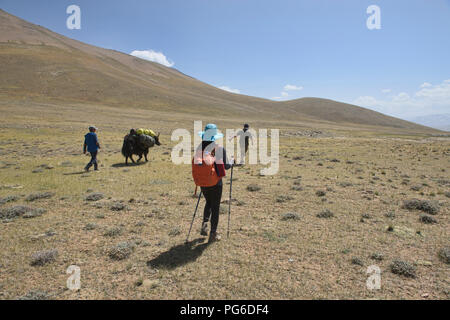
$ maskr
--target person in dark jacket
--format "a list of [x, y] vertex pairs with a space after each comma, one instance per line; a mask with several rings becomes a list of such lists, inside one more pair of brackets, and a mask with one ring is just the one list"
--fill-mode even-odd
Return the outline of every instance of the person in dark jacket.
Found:
[[96, 135], [97, 128], [93, 126], [89, 127], [89, 131], [90, 132], [85, 135], [85, 140], [83, 150], [84, 155], [88, 152], [89, 152], [91, 156], [91, 160], [90, 161], [85, 168], [85, 171], [88, 172], [91, 167], [94, 166], [94, 170], [98, 172], [98, 166], [97, 157], [98, 151], [100, 148], [100, 143], [99, 145], [97, 134]]
[[[211, 187], [201, 187], [201, 190], [206, 200], [206, 203], [204, 209], [203, 221], [200, 234], [207, 237], [208, 231], [208, 222], [211, 221], [211, 229], [208, 242], [219, 241], [221, 238], [217, 232], [217, 229], [219, 221], [219, 213], [223, 187], [222, 178], [216, 185]], [[216, 158], [215, 167], [216, 172], [220, 172], [221, 166], [226, 170], [230, 169], [232, 165], [228, 161], [225, 148], [216, 144], [215, 141], [223, 137], [223, 134], [219, 133], [216, 124], [209, 124], [205, 127], [205, 131], [199, 132], [199, 134], [202, 138], [202, 152], [213, 152]]]
[[240, 137], [239, 141], [241, 157], [239, 165], [243, 165], [245, 162], [245, 158], [249, 148], [249, 140], [251, 140], [253, 146], [253, 137], [249, 130], [250, 127], [249, 124], [244, 124], [244, 125], [243, 129], [238, 131], [237, 134], [230, 138], [230, 141], [235, 138], [239, 136]]

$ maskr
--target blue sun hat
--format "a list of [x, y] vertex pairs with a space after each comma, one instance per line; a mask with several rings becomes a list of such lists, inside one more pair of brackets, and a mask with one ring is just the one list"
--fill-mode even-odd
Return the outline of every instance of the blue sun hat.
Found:
[[224, 136], [223, 134], [218, 132], [218, 129], [216, 125], [214, 124], [208, 124], [207, 126], [206, 124], [204, 131], [198, 132], [199, 136], [201, 136], [203, 141], [215, 141], [223, 137]]

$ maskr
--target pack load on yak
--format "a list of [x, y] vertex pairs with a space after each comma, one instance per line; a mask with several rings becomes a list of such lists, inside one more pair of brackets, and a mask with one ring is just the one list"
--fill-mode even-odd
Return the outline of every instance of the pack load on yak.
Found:
[[139, 128], [140, 129], [136, 130], [137, 135], [145, 135], [153, 137], [153, 138], [157, 136], [155, 132], [154, 131], [149, 129], [145, 129]]
[[143, 134], [141, 135], [139, 135], [138, 142], [144, 146], [144, 147], [149, 148], [153, 147], [155, 144], [155, 138], [149, 135]]

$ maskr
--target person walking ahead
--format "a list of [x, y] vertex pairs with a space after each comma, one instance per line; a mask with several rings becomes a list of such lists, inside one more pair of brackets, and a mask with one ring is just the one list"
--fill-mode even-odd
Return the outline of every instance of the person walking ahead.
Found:
[[85, 168], [85, 170], [87, 173], [92, 165], [94, 165], [94, 171], [98, 171], [97, 153], [100, 148], [100, 143], [99, 145], [97, 134], [96, 135], [97, 128], [93, 126], [89, 127], [90, 132], [85, 135], [85, 140], [83, 150], [83, 152], [85, 155], [87, 150], [90, 154], [92, 156], [90, 161]]
[[239, 136], [240, 137], [239, 141], [240, 147], [240, 152], [241, 158], [239, 162], [239, 166], [245, 164], [245, 158], [249, 148], [249, 140], [251, 140], [253, 146], [253, 137], [250, 131], [248, 131], [250, 127], [249, 124], [244, 124], [244, 125], [243, 129], [238, 131], [235, 135], [230, 138], [229, 141], [233, 140], [234, 139]]
[[232, 165], [228, 162], [225, 149], [214, 142], [223, 137], [223, 134], [219, 133], [216, 124], [208, 124], [203, 131], [198, 133], [202, 138], [202, 143], [197, 147], [192, 166], [192, 173], [196, 185], [201, 187], [201, 190], [206, 200], [202, 226], [200, 234], [204, 236], [208, 235], [208, 222], [211, 221], [211, 228], [208, 242], [219, 241], [221, 238], [217, 232], [219, 220], [219, 213], [223, 187], [222, 179], [225, 175], [225, 170], [230, 169]]

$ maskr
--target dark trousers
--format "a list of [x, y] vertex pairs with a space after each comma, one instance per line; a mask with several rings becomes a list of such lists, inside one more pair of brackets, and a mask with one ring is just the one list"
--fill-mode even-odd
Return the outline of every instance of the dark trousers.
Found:
[[94, 165], [94, 169], [96, 170], [98, 169], [97, 156], [97, 152], [90, 152], [91, 156], [91, 160], [90, 161], [87, 165], [86, 168], [87, 170]]
[[210, 187], [201, 187], [201, 190], [206, 200], [204, 211], [204, 215], [203, 222], [206, 223], [211, 219], [211, 233], [216, 233], [219, 220], [219, 212], [222, 193], [223, 188], [222, 183], [219, 182], [216, 186]]

